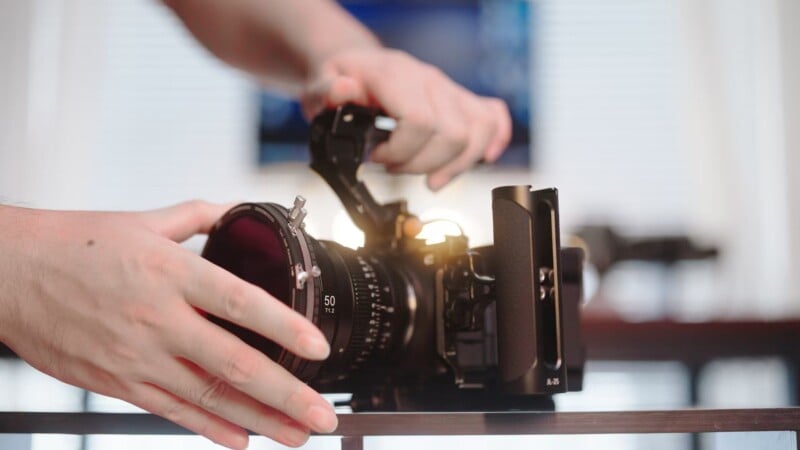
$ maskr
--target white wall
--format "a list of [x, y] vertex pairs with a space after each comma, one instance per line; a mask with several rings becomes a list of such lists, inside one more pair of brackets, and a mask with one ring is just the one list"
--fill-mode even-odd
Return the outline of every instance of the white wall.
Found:
[[779, 4], [777, 29], [780, 33], [781, 75], [783, 82], [783, 121], [785, 137], [784, 146], [786, 155], [785, 168], [785, 177], [787, 181], [787, 201], [789, 216], [788, 229], [791, 236], [791, 242], [787, 247], [791, 260], [790, 273], [791, 282], [789, 294], [792, 299], [800, 298], [800, 238], [800, 125], [800, 76], [800, 29], [797, 25], [800, 20], [800, 2], [789, 0], [782, 0]]
[[796, 251], [799, 238], [796, 217], [800, 208], [796, 180], [800, 172], [797, 157], [800, 147], [796, 138], [798, 78], [790, 73], [800, 60], [795, 30], [800, 19], [796, 2], [779, 0], [729, 0], [682, 1], [683, 24], [680, 29], [683, 42], [681, 93], [683, 122], [681, 144], [690, 156], [693, 195], [690, 212], [693, 228], [724, 242], [723, 274], [718, 291], [725, 300], [726, 314], [755, 313], [770, 316], [799, 313], [800, 259]]
[[[800, 56], [796, 29], [800, 19], [796, 2], [779, 0], [697, 0], [610, 1], [571, 0], [539, 2], [542, 21], [539, 36], [539, 148], [543, 164], [534, 176], [561, 187], [564, 221], [606, 219], [632, 234], [684, 230], [699, 239], [722, 246], [721, 266], [717, 271], [692, 265], [678, 268], [667, 289], [676, 315], [694, 318], [739, 315], [777, 316], [800, 313], [797, 215], [800, 208], [797, 185], [800, 173], [798, 132], [797, 67]], [[610, 297], [629, 297], [630, 308], [642, 308], [643, 299], [656, 289], [658, 277], [638, 272], [639, 283], [630, 275]]]
[[6, 57], [2, 59], [2, 90], [4, 100], [0, 110], [4, 138], [0, 150], [0, 194], [7, 202], [34, 205], [66, 206], [85, 197], [85, 192], [92, 187], [87, 176], [93, 169], [89, 159], [97, 129], [97, 97], [103, 61], [97, 57], [104, 39], [101, 26], [105, 11], [102, 2], [74, 0], [66, 4], [60, 1], [13, 2], [4, 0], [1, 5], [0, 28], [9, 35], [0, 44]]
[[21, 167], [25, 162], [22, 158], [25, 145], [25, 118], [27, 110], [29, 28], [31, 9], [27, 3], [15, 2], [11, 0], [3, 0], [0, 4], [4, 14], [0, 16], [0, 57], [3, 61], [0, 73], [0, 84], [3, 94], [0, 109], [0, 177], [0, 199], [7, 201], [19, 197], [28, 190], [27, 180], [23, 175], [25, 171], [11, 169]]
[[[798, 67], [798, 5], [790, 0], [653, 0], [648, 2], [569, 0], [537, 2], [534, 39], [536, 172], [484, 169], [463, 177], [438, 194], [427, 193], [419, 177], [388, 178], [372, 169], [366, 177], [379, 198], [409, 197], [413, 211], [438, 212], [461, 222], [476, 244], [490, 241], [489, 190], [497, 184], [527, 183], [560, 187], [564, 227], [590, 220], [609, 220], [631, 233], [685, 231], [725, 246], [721, 272], [699, 277], [691, 273], [677, 278], [689, 280], [676, 288], [676, 298], [700, 284], [706, 288], [686, 307], [741, 314], [750, 312], [771, 315], [798, 311], [800, 268], [798, 264], [798, 145]], [[309, 198], [310, 228], [321, 237], [331, 237], [331, 221], [339, 212], [337, 200], [317, 177], [298, 164], [257, 170], [255, 146], [257, 118], [256, 87], [244, 76], [220, 64], [199, 47], [166, 8], [154, 1], [40, 0], [26, 3], [2, 0], [4, 14], [0, 18], [3, 102], [0, 107], [0, 195], [8, 201], [44, 207], [118, 209], [150, 208], [190, 198], [289, 202], [298, 192]], [[631, 297], [644, 295], [646, 284]]]

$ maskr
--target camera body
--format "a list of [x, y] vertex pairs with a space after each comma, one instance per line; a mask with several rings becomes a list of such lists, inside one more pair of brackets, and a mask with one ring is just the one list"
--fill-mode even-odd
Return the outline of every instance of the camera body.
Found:
[[264, 338], [216, 317], [211, 319], [258, 348], [321, 393], [353, 393], [350, 406], [356, 411], [552, 409], [550, 395], [581, 388], [584, 356], [579, 317], [583, 255], [581, 249], [560, 247], [557, 190], [531, 190], [529, 186], [505, 186], [492, 190], [494, 245], [470, 249], [467, 236], [447, 236], [442, 243], [428, 244], [408, 231], [417, 220], [408, 210], [404, 201], [378, 205], [357, 175], [366, 153], [389, 136], [393, 121], [373, 110], [351, 104], [322, 113], [313, 120], [310, 141], [312, 166], [336, 192], [355, 224], [365, 232], [365, 246], [356, 250], [308, 236], [303, 228], [304, 200], [299, 197], [291, 209], [272, 204], [243, 204], [234, 208], [215, 224], [202, 255], [251, 283], [259, 285], [316, 324], [331, 343], [332, 355], [324, 362], [304, 361]]

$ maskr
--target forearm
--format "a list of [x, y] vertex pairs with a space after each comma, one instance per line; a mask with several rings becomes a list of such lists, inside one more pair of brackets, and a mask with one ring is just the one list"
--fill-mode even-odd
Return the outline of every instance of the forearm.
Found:
[[8, 252], [6, 248], [6, 242], [2, 237], [5, 231], [11, 208], [4, 205], [0, 204], [0, 343], [5, 343], [7, 339], [8, 327], [8, 322], [11, 311], [10, 294], [7, 290], [9, 281], [6, 272], [6, 268], [10, 262]]
[[16, 317], [17, 301], [19, 294], [19, 281], [14, 267], [25, 264], [20, 258], [16, 243], [21, 239], [20, 230], [27, 226], [22, 212], [26, 210], [19, 208], [0, 204], [0, 342], [8, 344], [10, 329]]
[[174, 10], [194, 36], [219, 58], [234, 66], [257, 75], [268, 85], [298, 95], [302, 92], [305, 83], [312, 77], [315, 66], [332, 54], [345, 49], [378, 46], [378, 40], [368, 30], [333, 1], [329, 0], [163, 0], [167, 5]]

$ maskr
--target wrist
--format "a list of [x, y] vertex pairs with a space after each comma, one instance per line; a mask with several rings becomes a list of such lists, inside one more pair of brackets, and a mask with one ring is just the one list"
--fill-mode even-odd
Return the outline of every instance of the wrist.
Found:
[[15, 320], [16, 300], [17, 296], [15, 286], [13, 282], [14, 277], [11, 273], [11, 269], [15, 262], [15, 251], [12, 246], [19, 233], [18, 217], [20, 208], [0, 204], [0, 342], [8, 345], [12, 333], [10, 329]]
[[[377, 38], [367, 31], [366, 34], [356, 33], [352, 36], [342, 37], [335, 42], [321, 42], [313, 51], [309, 52], [309, 57], [307, 63], [309, 68], [308, 73], [309, 78], [313, 78], [318, 73], [331, 64], [331, 61], [335, 60], [337, 56], [351, 52], [377, 50], [384, 48]], [[316, 39], [324, 40], [324, 36], [320, 36]]]
[[365, 26], [340, 6], [326, 2], [320, 2], [315, 5], [321, 10], [317, 15], [308, 17], [308, 21], [303, 28], [305, 35], [305, 49], [300, 51], [305, 55], [306, 65], [306, 84], [313, 81], [335, 56], [347, 52], [383, 48], [380, 40]]

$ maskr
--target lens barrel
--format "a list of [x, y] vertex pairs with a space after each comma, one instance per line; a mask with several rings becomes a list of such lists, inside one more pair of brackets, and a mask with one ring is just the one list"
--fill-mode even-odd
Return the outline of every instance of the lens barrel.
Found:
[[215, 323], [230, 331], [280, 364], [301, 380], [318, 384], [334, 383], [356, 376], [360, 372], [384, 365], [403, 345], [402, 335], [409, 321], [406, 281], [399, 271], [393, 270], [390, 262], [377, 256], [366, 255], [329, 241], [319, 241], [306, 234], [302, 227], [293, 227], [289, 211], [280, 205], [247, 203], [237, 206], [226, 214], [211, 231], [202, 256], [245, 280], [265, 290], [319, 327], [331, 346], [331, 356], [323, 362], [314, 362], [302, 359], [260, 335], [217, 317], [208, 317]]

